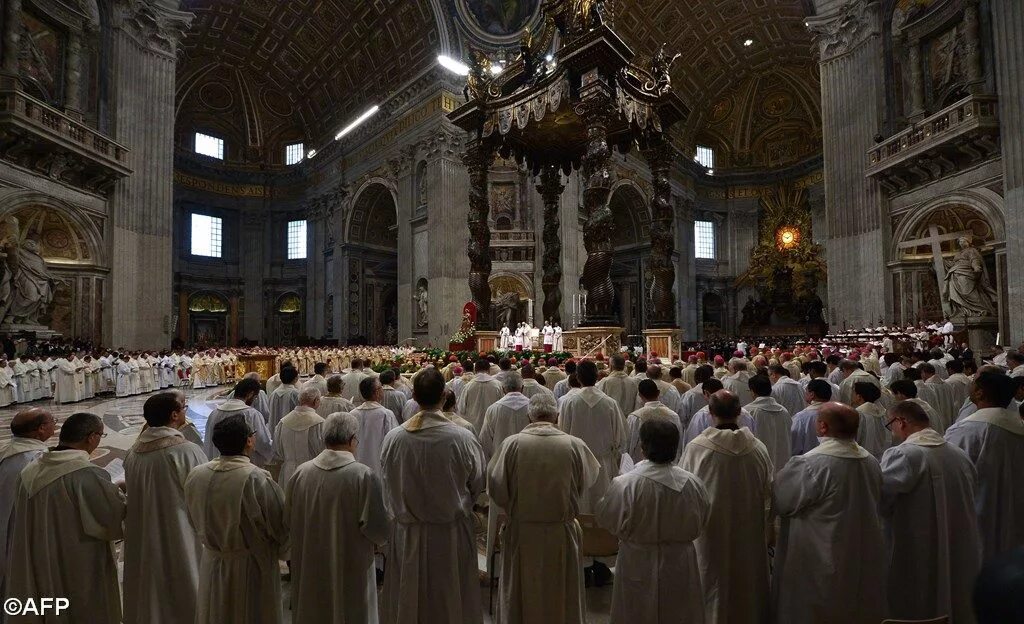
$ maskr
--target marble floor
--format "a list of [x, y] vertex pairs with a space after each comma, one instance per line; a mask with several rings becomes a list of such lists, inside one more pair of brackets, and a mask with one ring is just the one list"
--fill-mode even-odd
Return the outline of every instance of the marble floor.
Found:
[[[142, 413], [144, 403], [149, 394], [123, 398], [102, 397], [71, 404], [58, 405], [53, 401], [36, 401], [25, 405], [0, 408], [0, 447], [11, 437], [9, 424], [15, 414], [26, 407], [42, 407], [48, 409], [61, 421], [74, 413], [84, 411], [94, 413], [102, 418], [107, 434], [92, 458], [95, 463], [117, 473], [119, 464], [124, 458], [144, 424]], [[198, 429], [203, 433], [208, 415], [220, 400], [215, 398], [229, 387], [225, 386], [218, 388], [208, 388], [201, 390], [186, 389], [189, 417], [195, 422]], [[586, 589], [588, 613], [587, 620], [590, 624], [604, 624], [608, 623], [612, 591], [611, 587]], [[489, 624], [495, 620], [488, 613], [488, 591], [485, 582], [480, 585], [484, 613], [483, 622]], [[283, 588], [285, 612], [285, 623], [290, 624], [291, 620], [288, 604], [289, 587], [286, 581]], [[478, 558], [481, 572], [485, 569], [485, 557], [481, 554]], [[55, 446], [57, 439], [56, 434], [50, 444]], [[495, 602], [498, 595], [495, 588]]]

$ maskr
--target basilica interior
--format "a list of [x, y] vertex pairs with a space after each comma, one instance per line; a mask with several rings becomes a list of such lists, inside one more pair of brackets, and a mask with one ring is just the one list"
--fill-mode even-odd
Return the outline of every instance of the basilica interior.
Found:
[[[652, 328], [670, 328], [685, 340], [740, 334], [800, 333], [954, 319], [980, 344], [1017, 344], [1024, 334], [1024, 256], [1024, 135], [1021, 131], [1023, 4], [985, 0], [623, 0], [599, 4], [607, 45], [586, 57], [546, 14], [550, 0], [245, 0], [4, 0], [0, 82], [0, 211], [6, 251], [41, 257], [52, 288], [34, 314], [4, 318], [9, 327], [39, 325], [64, 336], [135, 349], [188, 345], [297, 344], [321, 340], [353, 344], [447, 345], [469, 300], [487, 308], [511, 297], [515, 322], [556, 320], [568, 330], [600, 321], [636, 339]], [[970, 306], [950, 301], [947, 269], [965, 246], [976, 250], [986, 295]], [[528, 156], [520, 144], [529, 124], [550, 135]], [[522, 92], [543, 98], [539, 108], [513, 104]], [[593, 132], [620, 122], [631, 128], [626, 135]], [[604, 90], [605, 112], [594, 113], [593, 90]], [[604, 162], [592, 148], [614, 142]], [[567, 137], [558, 128], [582, 132], [583, 143]], [[473, 157], [489, 136], [486, 159]]]

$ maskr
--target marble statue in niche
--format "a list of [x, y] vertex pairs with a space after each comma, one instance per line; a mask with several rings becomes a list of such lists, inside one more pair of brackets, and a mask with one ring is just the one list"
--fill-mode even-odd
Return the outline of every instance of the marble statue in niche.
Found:
[[946, 263], [945, 294], [955, 316], [974, 317], [995, 315], [997, 294], [990, 284], [982, 255], [978, 249], [972, 246], [970, 238], [963, 236], [957, 240], [960, 249], [952, 259]]
[[417, 327], [423, 328], [427, 326], [428, 322], [428, 290], [426, 281], [421, 279], [417, 287], [417, 291], [414, 299], [417, 305]]
[[39, 243], [32, 239], [21, 240], [18, 219], [10, 216], [0, 226], [0, 257], [2, 261], [0, 283], [0, 321], [21, 324], [35, 325], [39, 323], [39, 317], [54, 299], [55, 283], [40, 253]]

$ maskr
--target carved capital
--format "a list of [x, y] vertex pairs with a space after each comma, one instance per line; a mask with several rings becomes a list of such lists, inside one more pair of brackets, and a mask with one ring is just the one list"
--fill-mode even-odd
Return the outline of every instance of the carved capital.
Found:
[[153, 50], [172, 56], [176, 55], [180, 41], [189, 28], [194, 17], [192, 13], [168, 8], [150, 0], [124, 0], [118, 7], [118, 26], [141, 44]]
[[457, 132], [442, 126], [424, 137], [419, 141], [418, 146], [425, 158], [430, 162], [439, 158], [449, 158], [456, 159], [463, 149], [463, 142], [461, 137]]
[[815, 36], [819, 49], [820, 60], [824, 62], [848, 54], [870, 39], [881, 34], [881, 20], [878, 0], [848, 0], [845, 4], [830, 14], [807, 18], [807, 27]]

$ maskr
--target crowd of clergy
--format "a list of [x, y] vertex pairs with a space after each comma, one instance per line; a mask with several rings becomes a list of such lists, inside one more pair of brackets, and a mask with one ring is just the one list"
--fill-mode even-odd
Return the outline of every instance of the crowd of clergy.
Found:
[[[656, 359], [514, 360], [510, 358], [427, 364], [408, 377], [395, 368], [375, 373], [362, 358], [352, 356], [340, 375], [320, 360], [304, 378], [290, 360], [263, 386], [254, 374], [244, 375], [210, 414], [204, 437], [188, 423], [186, 395], [179, 390], [156, 393], [143, 405], [146, 426], [127, 455], [123, 483], [89, 460], [105, 433], [99, 417], [80, 411], [61, 423], [58, 444], [48, 447], [58, 421], [42, 407], [23, 410], [11, 421], [12, 441], [0, 454], [0, 582], [5, 597], [68, 597], [73, 623], [279, 623], [288, 609], [293, 622], [480, 623], [483, 611], [477, 535], [483, 536], [489, 578], [497, 578], [497, 622], [586, 622], [585, 586], [612, 583], [611, 622], [877, 624], [887, 617], [912, 620], [947, 616], [952, 623], [1024, 622], [1021, 560], [1024, 543], [1024, 353], [1010, 352], [1005, 367], [964, 362], [939, 349], [906, 357], [871, 350], [836, 354], [808, 348], [789, 352], [742, 352], [705, 362], [703, 353], [665, 367]], [[583, 534], [598, 529], [619, 539], [614, 558], [584, 557]], [[123, 590], [111, 545], [123, 541]], [[282, 600], [282, 571], [290, 578], [289, 600]]]

